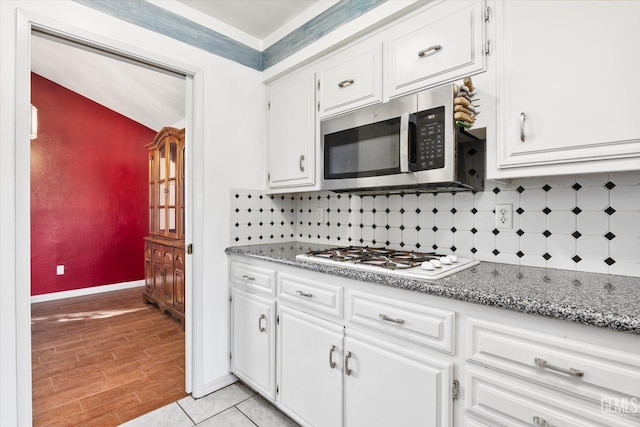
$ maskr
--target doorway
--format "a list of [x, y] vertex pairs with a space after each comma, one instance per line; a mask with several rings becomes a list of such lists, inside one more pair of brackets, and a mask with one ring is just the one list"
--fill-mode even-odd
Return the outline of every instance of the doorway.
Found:
[[[16, 67], [16, 179], [16, 207], [18, 212], [29, 212], [30, 181], [29, 176], [30, 152], [28, 133], [30, 118], [27, 114], [30, 96], [30, 39], [32, 32], [36, 31], [81, 44], [144, 66], [150, 66], [185, 76], [185, 127], [191, 131], [187, 136], [186, 191], [186, 238], [190, 240], [195, 231], [202, 227], [200, 221], [192, 219], [191, 213], [194, 209], [192, 190], [194, 170], [203, 166], [193, 159], [198, 157], [202, 149], [202, 120], [194, 116], [193, 112], [202, 108], [202, 98], [198, 96], [196, 89], [201, 91], [202, 79], [201, 70], [88, 32], [41, 17], [19, 15], [18, 23]], [[24, 355], [31, 353], [30, 312], [30, 291], [28, 287], [16, 287], [16, 318], [17, 352]], [[16, 240], [16, 283], [30, 283], [30, 216], [23, 214], [16, 219], [16, 234], [27, 238]], [[31, 362], [29, 357], [22, 357], [17, 362], [17, 389], [21, 398], [18, 402], [18, 418], [26, 424], [31, 424], [32, 417], [31, 398]], [[186, 312], [185, 361], [185, 390], [191, 393], [193, 373], [192, 360], [192, 349], [194, 342], [192, 335], [192, 315], [198, 311], [188, 304]], [[189, 300], [197, 286], [192, 257], [186, 257], [186, 295]]]

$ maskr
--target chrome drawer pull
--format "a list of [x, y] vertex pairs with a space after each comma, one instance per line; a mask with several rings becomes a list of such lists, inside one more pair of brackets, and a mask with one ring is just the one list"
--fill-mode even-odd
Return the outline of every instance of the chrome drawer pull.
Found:
[[351, 85], [354, 84], [354, 80], [352, 79], [348, 79], [343, 81], [339, 83], [338, 82], [338, 87], [341, 88], [343, 88]]
[[520, 116], [520, 136], [521, 142], [525, 142], [525, 124], [526, 116], [524, 112], [522, 112]]
[[305, 169], [304, 164], [305, 157], [304, 155], [300, 155], [299, 160], [299, 168], [301, 172], [304, 172]]
[[336, 347], [335, 345], [332, 345], [329, 352], [329, 365], [332, 369], [336, 367], [336, 364], [332, 359], [333, 352], [335, 351]]
[[384, 314], [379, 314], [379, 319], [390, 322], [398, 324], [404, 324], [404, 319], [396, 318], [391, 318]]
[[418, 52], [418, 56], [420, 57], [424, 57], [428, 52], [433, 51], [438, 51], [442, 49], [442, 46], [440, 45], [435, 45], [431, 46]]
[[254, 281], [255, 279], [255, 278], [250, 276], [244, 275], [243, 274], [242, 278], [249, 281]]
[[545, 427], [554, 427], [554, 425], [549, 423], [544, 419], [540, 417], [536, 416], [534, 416], [533, 419], [534, 424], [538, 426]]
[[345, 360], [344, 371], [347, 376], [350, 376], [352, 373], [352, 371], [348, 366], [349, 359], [352, 357], [351, 351], [347, 352], [345, 356]]
[[566, 374], [576, 377], [580, 377], [584, 376], [584, 371], [578, 369], [572, 368], [568, 369], [549, 364], [546, 360], [539, 358], [535, 358], [535, 364], [539, 367]]
[[311, 298], [314, 296], [310, 293], [308, 293], [298, 290], [296, 292], [297, 295], [307, 298]]
[[258, 323], [259, 330], [260, 332], [264, 332], [266, 331], [266, 327], [263, 327], [262, 324], [262, 320], [266, 320], [266, 316], [263, 314], [261, 314], [259, 318]]

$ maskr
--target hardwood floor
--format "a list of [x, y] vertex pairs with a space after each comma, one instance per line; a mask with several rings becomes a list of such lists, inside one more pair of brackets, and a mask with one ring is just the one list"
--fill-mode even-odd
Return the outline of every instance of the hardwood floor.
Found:
[[142, 303], [142, 287], [100, 294], [32, 304], [32, 344], [33, 426], [115, 426], [184, 397], [185, 335], [179, 323], [156, 308]]

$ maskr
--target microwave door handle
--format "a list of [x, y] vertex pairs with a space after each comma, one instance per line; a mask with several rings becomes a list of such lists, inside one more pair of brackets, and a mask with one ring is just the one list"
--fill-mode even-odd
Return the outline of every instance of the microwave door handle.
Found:
[[409, 113], [405, 113], [401, 115], [400, 119], [400, 173], [406, 173], [410, 172], [409, 159]]

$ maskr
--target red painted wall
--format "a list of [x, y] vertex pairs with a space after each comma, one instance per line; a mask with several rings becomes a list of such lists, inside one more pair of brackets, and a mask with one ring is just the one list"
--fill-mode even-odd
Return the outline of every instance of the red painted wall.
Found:
[[[144, 279], [143, 237], [148, 233], [147, 203], [147, 150], [143, 147], [155, 137], [154, 131], [44, 78], [32, 73], [32, 103], [38, 110], [39, 121], [38, 138], [31, 142], [31, 294], [36, 295]], [[56, 265], [64, 265], [64, 275], [56, 275]]]

